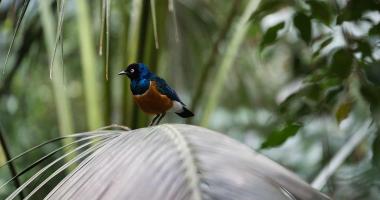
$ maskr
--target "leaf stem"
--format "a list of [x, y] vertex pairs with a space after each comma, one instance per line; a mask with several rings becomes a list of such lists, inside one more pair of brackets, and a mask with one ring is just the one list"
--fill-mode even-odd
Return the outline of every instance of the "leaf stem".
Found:
[[316, 177], [311, 184], [312, 187], [318, 190], [320, 190], [324, 187], [328, 180], [335, 172], [344, 162], [347, 158], [353, 151], [368, 135], [374, 131], [370, 120], [369, 120], [364, 123], [364, 124], [347, 142], [347, 143], [342, 146], [339, 151], [335, 154], [331, 160], [321, 171]]

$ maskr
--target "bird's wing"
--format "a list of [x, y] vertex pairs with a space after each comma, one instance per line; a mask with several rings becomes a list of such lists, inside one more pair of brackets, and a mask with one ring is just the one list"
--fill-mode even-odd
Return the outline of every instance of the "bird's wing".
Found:
[[157, 86], [158, 91], [162, 94], [166, 95], [168, 97], [172, 100], [177, 101], [184, 105], [184, 104], [180, 99], [174, 89], [173, 89], [167, 84], [165, 80], [159, 77], [155, 76], [150, 79], [151, 81], [155, 81]]

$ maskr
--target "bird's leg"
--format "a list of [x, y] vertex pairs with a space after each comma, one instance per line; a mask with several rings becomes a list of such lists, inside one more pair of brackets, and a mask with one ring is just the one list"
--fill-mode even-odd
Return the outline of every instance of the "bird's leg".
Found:
[[156, 120], [156, 125], [160, 124], [159, 123], [166, 114], [166, 112], [162, 113], [161, 114], [157, 121]]
[[161, 114], [157, 114], [152, 120], [149, 125], [150, 126], [156, 125], [155, 124], [156, 120], [160, 117]]

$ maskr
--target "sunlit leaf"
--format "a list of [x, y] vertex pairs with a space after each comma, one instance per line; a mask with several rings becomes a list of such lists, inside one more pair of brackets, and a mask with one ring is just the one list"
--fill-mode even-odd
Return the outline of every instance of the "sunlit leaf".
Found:
[[342, 78], [346, 78], [351, 72], [353, 60], [353, 56], [348, 50], [344, 49], [339, 49], [333, 54], [332, 59], [330, 65], [330, 72], [331, 72], [336, 76]]
[[285, 27], [285, 22], [281, 22], [271, 27], [265, 32], [261, 43], [260, 44], [260, 48], [261, 50], [268, 46], [272, 44], [277, 40], [278, 36], [278, 31]]
[[337, 109], [335, 113], [335, 117], [338, 123], [339, 123], [348, 117], [348, 116], [351, 111], [353, 103], [352, 100], [348, 99], [342, 102], [341, 102]]
[[330, 25], [332, 17], [332, 14], [329, 5], [325, 2], [317, 0], [312, 0], [307, 2], [310, 6], [312, 14], [312, 16], [326, 25]]
[[294, 15], [293, 22], [295, 27], [297, 28], [302, 39], [308, 44], [310, 43], [312, 30], [311, 22], [311, 18], [303, 13], [302, 12], [298, 12]]
[[297, 123], [290, 123], [292, 124], [287, 124], [285, 128], [272, 132], [266, 140], [266, 141], [262, 143], [261, 148], [265, 148], [274, 147], [278, 146], [282, 144], [289, 138], [295, 135], [301, 127], [301, 125]]

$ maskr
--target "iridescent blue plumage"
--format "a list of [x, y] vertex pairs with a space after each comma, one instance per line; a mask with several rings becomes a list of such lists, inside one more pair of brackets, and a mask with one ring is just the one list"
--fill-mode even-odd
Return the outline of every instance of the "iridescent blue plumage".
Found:
[[134, 96], [135, 95], [140, 95], [144, 93], [149, 89], [150, 81], [149, 79], [140, 79], [138, 80], [132, 80], [130, 86], [131, 90]]
[[150, 72], [146, 65], [142, 63], [138, 63], [139, 72], [141, 72], [133, 79], [132, 79], [130, 87], [131, 87], [131, 90], [134, 95], [139, 95], [143, 94], [146, 90], [148, 90], [150, 83], [150, 81], [154, 81], [156, 82], [158, 91], [162, 94], [167, 96], [172, 100], [177, 101], [184, 105], [184, 104], [179, 98], [177, 94], [174, 89], [173, 89], [167, 84], [165, 80]]
[[167, 96], [172, 100], [180, 102], [183, 106], [184, 104], [179, 98], [177, 94], [174, 89], [173, 89], [167, 84], [165, 80], [162, 79], [157, 76], [155, 76], [150, 79], [151, 81], [155, 81], [157, 83], [157, 87], [160, 93], [161, 93]]

